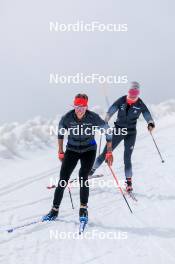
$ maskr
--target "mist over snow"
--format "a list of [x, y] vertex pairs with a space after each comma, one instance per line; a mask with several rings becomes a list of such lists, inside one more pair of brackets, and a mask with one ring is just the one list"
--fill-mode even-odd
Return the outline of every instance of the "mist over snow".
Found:
[[[48, 120], [38, 116], [31, 120], [29, 120], [22, 124], [16, 122], [12, 123], [7, 123], [1, 126], [0, 127], [0, 159], [9, 159], [17, 157], [19, 158], [23, 156], [26, 152], [32, 152], [38, 149], [42, 149], [51, 148], [55, 146], [56, 142], [56, 135], [50, 135], [50, 128], [52, 127], [56, 129], [58, 124], [59, 118], [62, 116], [60, 115], [52, 119]], [[175, 100], [173, 99], [161, 103], [157, 105], [152, 105], [149, 107], [155, 119], [155, 121], [160, 122], [160, 119], [166, 117], [166, 122], [175, 122]], [[104, 118], [106, 110], [107, 109], [103, 109], [98, 105], [90, 109], [99, 114]], [[110, 122], [111, 126], [113, 121], [116, 117], [115, 114]]]

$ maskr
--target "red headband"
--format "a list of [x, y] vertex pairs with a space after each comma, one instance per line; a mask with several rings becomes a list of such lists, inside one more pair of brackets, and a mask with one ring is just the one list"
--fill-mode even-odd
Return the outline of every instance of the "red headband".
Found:
[[76, 97], [74, 100], [74, 106], [85, 106], [83, 107], [87, 106], [88, 100], [84, 98], [82, 98]]

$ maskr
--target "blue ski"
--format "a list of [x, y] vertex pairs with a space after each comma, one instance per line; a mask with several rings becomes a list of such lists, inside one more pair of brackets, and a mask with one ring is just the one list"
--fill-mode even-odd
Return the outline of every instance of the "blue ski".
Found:
[[[13, 227], [5, 230], [6, 232], [11, 233], [15, 231], [16, 230], [24, 228], [29, 226], [34, 225], [38, 223], [49, 222], [49, 220], [48, 220], [44, 220], [43, 218], [35, 221], [34, 221], [24, 224], [23, 224], [19, 226]], [[52, 219], [54, 220], [50, 220], [51, 221], [56, 221], [56, 219]]]

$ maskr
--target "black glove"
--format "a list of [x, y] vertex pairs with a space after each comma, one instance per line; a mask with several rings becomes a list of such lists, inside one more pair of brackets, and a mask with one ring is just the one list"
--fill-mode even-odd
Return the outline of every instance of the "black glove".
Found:
[[153, 123], [149, 123], [148, 126], [148, 130], [151, 131], [155, 128], [155, 124]]

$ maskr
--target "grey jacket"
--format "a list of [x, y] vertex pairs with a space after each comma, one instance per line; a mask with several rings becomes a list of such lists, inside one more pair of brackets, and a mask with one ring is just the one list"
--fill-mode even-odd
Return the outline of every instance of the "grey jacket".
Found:
[[112, 137], [111, 133], [108, 133], [107, 129], [109, 129], [109, 125], [97, 114], [91, 111], [87, 110], [84, 117], [80, 120], [77, 117], [74, 110], [71, 110], [62, 117], [59, 123], [58, 135], [58, 139], [63, 139], [64, 137], [64, 131], [69, 131], [68, 136], [67, 149], [81, 153], [81, 152], [85, 152], [89, 150], [94, 150], [97, 148], [95, 138], [94, 139], [95, 133], [93, 133], [93, 128], [100, 129], [104, 129], [106, 137], [107, 142], [108, 142], [112, 141]]

